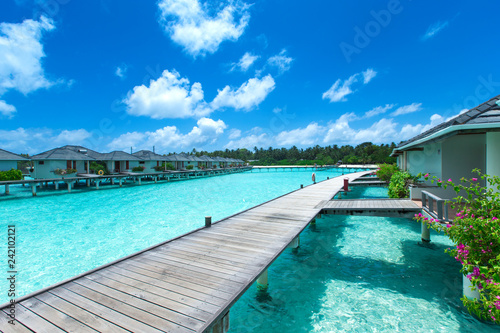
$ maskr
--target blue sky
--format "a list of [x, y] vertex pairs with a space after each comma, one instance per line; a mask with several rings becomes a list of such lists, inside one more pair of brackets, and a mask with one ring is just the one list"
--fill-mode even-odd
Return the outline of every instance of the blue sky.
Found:
[[357, 144], [368, 141], [376, 143], [400, 142], [500, 93], [499, 32], [497, 21], [500, 5], [493, 1], [330, 1], [257, 0], [251, 1], [162, 0], [158, 1], [4, 0], [0, 5], [0, 148], [20, 153], [36, 153], [67, 144], [80, 144], [99, 151], [153, 149], [160, 152], [246, 148]]

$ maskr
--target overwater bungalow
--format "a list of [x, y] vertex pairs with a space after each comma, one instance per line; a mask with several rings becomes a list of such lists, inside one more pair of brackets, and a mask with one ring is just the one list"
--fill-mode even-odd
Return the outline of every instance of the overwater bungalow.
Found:
[[17, 169], [17, 162], [20, 161], [28, 161], [28, 159], [20, 155], [1, 149], [0, 150], [0, 171], [7, 171], [13, 169]]
[[150, 172], [161, 171], [157, 169], [163, 165], [164, 169], [161, 170], [166, 172], [166, 163], [172, 163], [172, 159], [168, 156], [161, 155], [151, 151], [147, 150], [141, 150], [135, 153], [131, 154], [140, 159], [139, 166], [143, 166], [145, 169], [144, 171], [150, 173]]
[[34, 169], [31, 175], [36, 179], [46, 179], [67, 177], [73, 174], [82, 173], [89, 173], [89, 165], [91, 161], [96, 161], [96, 159], [88, 155], [84, 152], [79, 152], [67, 147], [60, 147], [32, 156], [31, 159], [34, 163]]
[[[476, 168], [487, 174], [500, 176], [500, 94], [488, 101], [436, 126], [431, 129], [400, 144], [394, 150], [391, 156], [396, 156], [400, 168], [413, 174], [426, 173], [444, 180], [450, 179], [456, 183], [463, 177], [468, 178], [477, 177], [471, 171]], [[433, 186], [429, 182], [425, 190], [443, 198], [449, 198], [455, 194], [452, 189], [446, 190]], [[419, 198], [422, 192], [415, 188], [412, 192], [412, 198]], [[480, 184], [484, 185], [484, 180], [479, 179]]]
[[213, 158], [210, 157], [206, 155], [204, 155], [199, 157], [198, 156], [199, 161], [198, 164], [198, 168], [203, 169], [212, 169], [213, 167]]
[[172, 154], [174, 155], [169, 155], [167, 156], [172, 164], [173, 164], [175, 169], [178, 170], [184, 170], [185, 168], [191, 160], [188, 158], [186, 154]]
[[131, 154], [121, 151], [113, 151], [113, 152], [101, 154], [100, 161], [104, 162], [111, 173], [122, 173], [131, 172], [134, 167], [140, 166], [141, 159]]

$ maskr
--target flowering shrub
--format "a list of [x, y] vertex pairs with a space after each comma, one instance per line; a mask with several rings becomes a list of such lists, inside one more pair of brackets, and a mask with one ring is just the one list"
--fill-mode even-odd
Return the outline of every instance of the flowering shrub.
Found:
[[[471, 300], [464, 296], [461, 300], [470, 312], [476, 314], [479, 318], [488, 319], [500, 324], [500, 225], [499, 221], [500, 213], [500, 178], [496, 176], [487, 176], [476, 169], [472, 172], [477, 173], [479, 178], [485, 180], [490, 185], [489, 189], [480, 185], [477, 178], [468, 179], [462, 178], [459, 184], [453, 183], [451, 179], [443, 181], [435, 177], [432, 181], [445, 188], [452, 186], [457, 195], [462, 191], [467, 195], [457, 196], [452, 206], [457, 212], [452, 224], [443, 224], [419, 214], [415, 218], [439, 232], [441, 231], [448, 235], [457, 246], [446, 251], [463, 265], [461, 271], [470, 280], [474, 288], [478, 290], [480, 298]], [[426, 174], [423, 178], [428, 179], [430, 175]]]
[[70, 168], [68, 169], [64, 169], [56, 168], [53, 172], [57, 175], [62, 175], [73, 174], [77, 172], [77, 170], [75, 169]]

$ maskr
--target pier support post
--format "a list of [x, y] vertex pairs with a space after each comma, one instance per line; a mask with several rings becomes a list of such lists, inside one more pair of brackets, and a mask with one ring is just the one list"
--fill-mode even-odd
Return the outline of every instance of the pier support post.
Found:
[[300, 235], [298, 235], [298, 236], [294, 238], [290, 244], [289, 243], [288, 248], [291, 248], [293, 250], [298, 249], [298, 248], [300, 245]]
[[57, 181], [55, 181], [54, 184], [56, 190], [60, 189], [59, 188], [59, 182]]
[[123, 187], [122, 186], [123, 179], [121, 177], [119, 180], [119, 187]]
[[463, 275], [463, 295], [467, 297], [469, 300], [473, 300], [475, 297], [478, 301], [480, 299], [480, 295], [478, 289], [477, 291], [477, 287], [474, 291], [471, 289], [473, 286], [471, 282], [466, 276], [467, 275]]
[[266, 291], [268, 288], [268, 271], [267, 269], [258, 277], [257, 282], [257, 288], [261, 291]]
[[214, 326], [210, 329], [210, 333], [226, 333], [228, 332], [230, 327], [229, 322], [230, 324], [229, 316], [229, 312], [227, 312], [218, 322], [214, 324]]
[[73, 182], [69, 181], [67, 183], [66, 181], [68, 188], [68, 193], [71, 193], [72, 189], [72, 186]]
[[86, 182], [86, 186], [89, 187], [90, 187], [90, 179], [87, 179]]
[[37, 192], [36, 189], [37, 185], [36, 183], [32, 183], [31, 186], [32, 190], [32, 194], [33, 196], [37, 196]]
[[158, 177], [154, 176], [156, 177], [153, 177], [154, 181], [154, 183], [157, 183]]
[[138, 184], [141, 185], [141, 183], [142, 177], [138, 177]]
[[10, 185], [8, 184], [6, 184], [5, 187], [5, 193], [7, 196], [10, 192], [10, 188], [9, 190]]
[[97, 180], [95, 181], [96, 189], [99, 189], [99, 185], [101, 181], [102, 180]]
[[212, 217], [210, 216], [206, 216], [205, 219], [205, 227], [207, 228], [211, 227], [212, 221]]
[[114, 185], [115, 183], [115, 182], [114, 178], [109, 179], [111, 180], [111, 185]]
[[428, 243], [431, 241], [430, 238], [430, 228], [427, 227], [427, 223], [423, 222], [422, 221], [421, 234], [421, 238], [422, 242], [427, 243]]

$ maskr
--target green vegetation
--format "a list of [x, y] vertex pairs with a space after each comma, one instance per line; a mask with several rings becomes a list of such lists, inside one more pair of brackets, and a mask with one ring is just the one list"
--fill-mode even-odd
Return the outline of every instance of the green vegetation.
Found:
[[378, 166], [380, 167], [379, 168], [376, 173], [378, 178], [383, 181], [388, 182], [390, 181], [393, 174], [399, 171], [400, 171], [397, 165], [395, 164], [382, 164]]
[[300, 149], [294, 146], [289, 149], [285, 148], [274, 148], [270, 147], [266, 149], [254, 147], [253, 151], [244, 148], [242, 149], [218, 151], [210, 152], [194, 150], [189, 154], [199, 156], [206, 155], [214, 157], [217, 156], [228, 158], [240, 159], [244, 161], [253, 161], [251, 165], [314, 165], [315, 162], [318, 165], [334, 165], [341, 159], [343, 163], [352, 164], [370, 164], [387, 163], [392, 164], [396, 162], [396, 158], [389, 156], [395, 147], [394, 143], [389, 145], [385, 144], [378, 145], [366, 142], [355, 147], [348, 145], [340, 147], [336, 145], [323, 147], [317, 146], [304, 149]]
[[186, 168], [188, 170], [192, 170], [194, 167], [194, 165], [187, 165]]
[[[487, 176], [476, 169], [472, 171], [477, 173], [479, 177], [470, 179], [461, 178], [458, 185], [451, 180], [443, 181], [434, 177], [432, 181], [445, 188], [452, 187], [457, 195], [451, 205], [457, 212], [452, 224], [437, 223], [436, 219], [430, 219], [421, 214], [416, 215], [416, 219], [439, 232], [444, 232], [455, 243], [455, 247], [445, 251], [462, 264], [461, 272], [470, 280], [474, 290], [478, 290], [479, 298], [469, 299], [463, 295], [462, 302], [469, 311], [475, 314], [480, 318], [500, 324], [500, 222], [500, 178], [496, 176]], [[480, 185], [478, 178], [482, 179], [489, 185], [489, 189]], [[428, 181], [430, 175], [426, 174], [424, 178]], [[463, 197], [459, 193], [467, 193]]]
[[109, 172], [105, 163], [101, 162], [96, 162], [94, 161], [90, 163], [90, 171], [95, 173], [96, 174], [97, 174], [102, 170], [105, 176], [109, 174]]
[[76, 171], [78, 170], [70, 168], [68, 169], [63, 169], [57, 168], [52, 172], [57, 175], [62, 175], [62, 176], [66, 175], [70, 175], [78, 172]]
[[175, 168], [173, 164], [171, 163], [164, 163], [160, 166], [155, 166], [152, 168], [156, 171], [173, 170], [175, 170]]
[[390, 198], [408, 198], [410, 193], [409, 192], [409, 185], [415, 182], [416, 178], [409, 173], [405, 171], [396, 171], [392, 176], [390, 180], [388, 194]]
[[143, 172], [145, 169], [146, 168], [142, 166], [138, 166], [133, 168], [132, 167], [132, 172]]
[[7, 181], [22, 180], [22, 173], [20, 170], [12, 169], [8, 171], [0, 171], [0, 181]]

